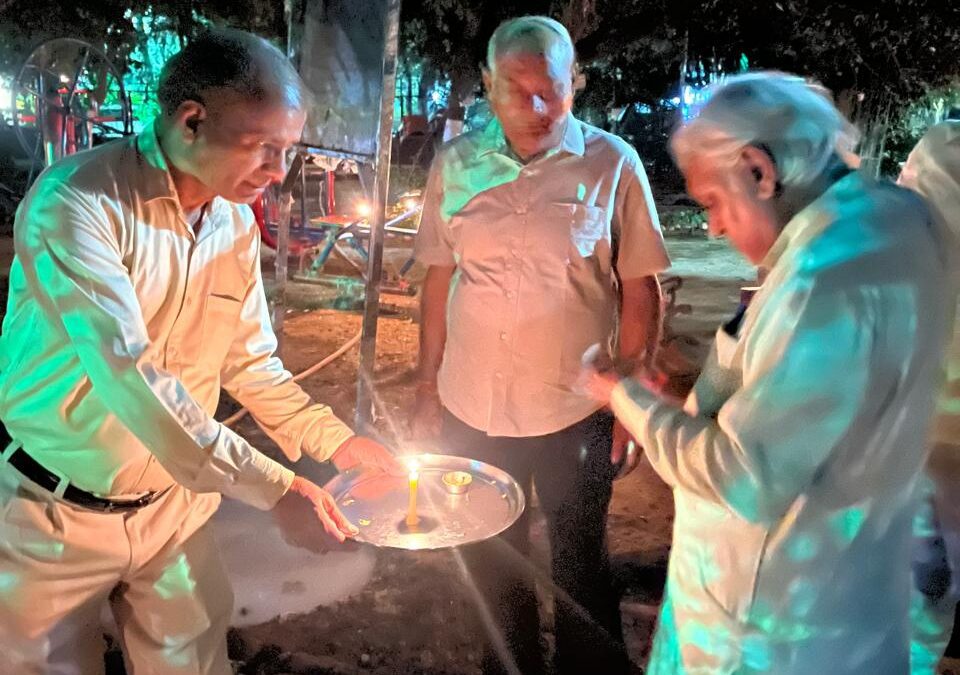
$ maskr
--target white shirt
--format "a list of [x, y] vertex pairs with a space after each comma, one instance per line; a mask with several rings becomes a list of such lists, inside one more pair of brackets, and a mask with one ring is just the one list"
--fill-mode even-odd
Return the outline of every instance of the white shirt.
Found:
[[256, 450], [241, 437], [213, 419], [221, 386], [245, 406], [291, 460], [305, 453], [318, 460], [326, 459], [352, 432], [325, 406], [313, 403], [278, 361], [259, 267], [259, 235], [249, 208], [216, 198], [207, 206], [198, 236], [186, 222], [152, 126], [145, 133], [62, 160], [41, 175], [18, 210], [15, 226], [15, 260], [11, 271], [8, 309], [0, 338], [0, 416], [11, 435], [34, 459], [80, 488], [109, 497], [165, 488], [175, 481], [197, 492], [219, 492], [262, 508], [270, 508], [288, 488], [294, 474]]
[[[960, 186], [960, 121], [948, 121], [932, 127], [924, 136], [910, 154], [903, 168], [899, 183], [916, 191], [924, 197], [932, 213], [946, 233], [952, 258], [955, 288], [960, 288]], [[932, 438], [938, 445], [960, 447], [960, 322], [956, 322], [947, 360], [947, 381], [940, 399]], [[953, 476], [960, 476], [960, 453], [953, 449], [951, 458], [941, 457], [935, 467], [944, 464], [950, 466]]]
[[445, 407], [463, 422], [492, 436], [540, 436], [566, 428], [594, 412], [598, 405], [573, 390], [585, 348], [614, 339], [619, 305], [614, 270], [624, 280], [653, 275], [669, 266], [649, 185], [636, 151], [619, 138], [569, 117], [560, 148], [524, 166], [510, 151], [499, 122], [493, 120], [483, 129], [460, 137], [441, 150], [430, 172], [416, 247], [417, 260], [426, 265], [457, 266], [448, 301], [446, 345], [438, 377], [439, 394]]
[[949, 320], [948, 275], [941, 236], [919, 199], [907, 191], [850, 173], [789, 222], [764, 265], [772, 271], [749, 307], [738, 339], [720, 332], [712, 354], [683, 411], [666, 404], [632, 382], [615, 388], [612, 408], [638, 441], [655, 470], [674, 490], [676, 513], [666, 597], [648, 672], [654, 674], [696, 672], [724, 673], [765, 672], [781, 674], [908, 673], [911, 524], [917, 479], [926, 458], [926, 438]]

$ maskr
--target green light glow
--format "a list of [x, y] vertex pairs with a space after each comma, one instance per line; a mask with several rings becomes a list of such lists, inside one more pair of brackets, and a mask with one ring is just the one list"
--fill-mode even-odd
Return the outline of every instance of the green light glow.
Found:
[[154, 589], [161, 598], [168, 600], [179, 596], [192, 594], [197, 586], [196, 581], [192, 577], [192, 570], [185, 554], [181, 553], [172, 563], [166, 567], [158, 580], [154, 583]]

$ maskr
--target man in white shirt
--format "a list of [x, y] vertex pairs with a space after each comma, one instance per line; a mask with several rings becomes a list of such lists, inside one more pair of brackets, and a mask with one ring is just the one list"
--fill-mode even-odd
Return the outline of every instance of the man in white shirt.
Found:
[[[926, 495], [917, 524], [918, 544], [915, 553], [914, 572], [917, 589], [913, 608], [913, 640], [911, 646], [911, 671], [913, 675], [932, 675], [950, 640], [960, 591], [960, 443], [960, 323], [955, 323], [946, 358], [947, 379], [938, 402], [931, 438], [931, 452], [927, 467]], [[951, 264], [953, 297], [957, 297], [960, 268], [960, 120], [948, 120], [929, 129], [910, 154], [898, 181], [923, 196], [946, 238]]]
[[607, 401], [637, 440], [652, 466], [674, 490], [676, 512], [665, 599], [647, 673], [658, 675], [690, 672], [808, 674], [904, 673], [908, 671], [911, 525], [918, 481], [926, 456], [927, 434], [949, 321], [947, 260], [941, 234], [920, 199], [908, 191], [849, 171], [837, 150], [848, 146], [853, 130], [825, 95], [798, 78], [776, 73], [757, 73], [731, 78], [712, 92], [697, 116], [678, 130], [671, 143], [691, 195], [707, 209], [711, 233], [724, 236], [752, 262], [770, 271], [742, 319], [723, 326], [699, 381], [683, 407], [664, 400], [639, 380], [594, 373], [588, 377], [597, 400]]
[[108, 598], [118, 623], [130, 672], [230, 674], [225, 638], [233, 599], [207, 522], [224, 494], [262, 509], [309, 503], [326, 530], [340, 541], [356, 532], [323, 490], [263, 454], [213, 418], [221, 386], [246, 407], [292, 461], [304, 454], [342, 468], [365, 462], [394, 470], [394, 459], [380, 444], [357, 437], [325, 406], [312, 402], [278, 360], [259, 268], [259, 236], [248, 202], [285, 173], [285, 154], [299, 139], [305, 117], [306, 90], [281, 52], [254, 35], [227, 30], [198, 37], [165, 65], [158, 92], [162, 115], [140, 135], [62, 160], [40, 176], [18, 211], [9, 303], [0, 340], [0, 486], [0, 648], [5, 672], [97, 673], [104, 667], [98, 613]]
[[[430, 172], [416, 248], [417, 259], [429, 267], [423, 291], [418, 409], [413, 426], [424, 436], [437, 431], [443, 409], [443, 450], [489, 462], [513, 474], [530, 498], [533, 484], [548, 522], [555, 601], [556, 666], [560, 672], [621, 672], [628, 666], [622, 642], [618, 597], [611, 586], [604, 531], [613, 478], [623, 463], [629, 437], [599, 405], [574, 389], [584, 349], [595, 342], [608, 343], [638, 368], [652, 360], [659, 337], [660, 295], [656, 274], [669, 266], [649, 186], [637, 152], [622, 140], [575, 119], [571, 113], [575, 69], [573, 45], [564, 26], [544, 17], [524, 17], [501, 24], [490, 40], [484, 79], [495, 118], [483, 129], [458, 138], [442, 149]], [[485, 654], [484, 670], [535, 673], [544, 668], [539, 642], [538, 612], [529, 560], [529, 519], [523, 517], [496, 542], [465, 549], [464, 558], [492, 613], [492, 649]]]

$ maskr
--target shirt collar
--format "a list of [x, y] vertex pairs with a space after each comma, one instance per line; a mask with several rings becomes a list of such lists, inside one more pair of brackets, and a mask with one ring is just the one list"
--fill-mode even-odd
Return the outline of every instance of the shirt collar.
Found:
[[852, 171], [835, 182], [815, 200], [805, 207], [788, 222], [759, 266], [768, 270], [772, 269], [788, 250], [807, 241], [817, 234], [825, 225], [829, 223], [829, 219], [821, 216], [824, 211], [824, 207], [834, 199], [837, 193], [861, 181], [863, 177], [856, 171]]
[[157, 132], [157, 120], [153, 120], [136, 138], [136, 144], [138, 156], [142, 169], [139, 179], [139, 191], [144, 201], [151, 201], [157, 199], [172, 199], [179, 202], [175, 186], [172, 179], [166, 159], [160, 147]]
[[[564, 131], [561, 141], [558, 147], [546, 152], [543, 157], [548, 157], [561, 151], [577, 156], [583, 156], [585, 149], [585, 140], [581, 125], [572, 113], [568, 113]], [[515, 157], [504, 135], [502, 126], [495, 116], [486, 126], [481, 134], [481, 147], [479, 155], [483, 156], [495, 153]]]
[[[182, 210], [176, 188], [169, 170], [169, 166], [160, 146], [157, 131], [158, 121], [154, 120], [136, 137], [136, 146], [141, 170], [138, 182], [139, 193], [145, 203], [160, 199], [171, 199]], [[223, 222], [221, 216], [227, 201], [219, 197], [214, 197], [205, 209], [203, 219], [213, 227], [218, 226]]]

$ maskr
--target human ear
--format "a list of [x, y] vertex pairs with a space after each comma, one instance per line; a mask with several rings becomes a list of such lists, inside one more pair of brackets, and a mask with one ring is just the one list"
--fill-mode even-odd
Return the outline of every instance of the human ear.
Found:
[[580, 68], [579, 63], [574, 62], [572, 73], [572, 84], [573, 92], [576, 93], [582, 90], [586, 87], [586, 76]]
[[762, 149], [752, 146], [746, 146], [741, 152], [741, 160], [751, 176], [755, 185], [756, 194], [759, 199], [771, 199], [779, 195], [779, 179], [776, 166], [771, 156]]
[[485, 92], [489, 95], [492, 89], [492, 80], [493, 80], [491, 71], [486, 67], [481, 66], [481, 72], [482, 80]]
[[201, 124], [206, 121], [207, 117], [206, 109], [204, 105], [196, 101], [187, 100], [181, 103], [174, 114], [174, 122], [176, 127], [180, 133], [182, 140], [186, 143], [191, 144], [196, 141]]

